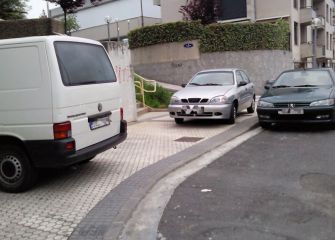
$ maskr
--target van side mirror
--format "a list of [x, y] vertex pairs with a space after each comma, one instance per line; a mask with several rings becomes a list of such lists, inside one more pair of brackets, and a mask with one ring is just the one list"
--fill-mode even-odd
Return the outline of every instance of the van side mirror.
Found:
[[181, 84], [181, 87], [185, 88], [187, 84]]

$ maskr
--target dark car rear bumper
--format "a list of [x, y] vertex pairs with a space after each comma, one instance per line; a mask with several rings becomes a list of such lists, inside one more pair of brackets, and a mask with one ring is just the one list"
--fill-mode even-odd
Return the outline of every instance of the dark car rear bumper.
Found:
[[268, 123], [306, 123], [310, 124], [317, 123], [330, 123], [335, 122], [335, 108], [334, 106], [326, 107], [318, 107], [304, 108], [304, 115], [279, 115], [278, 112], [282, 109], [278, 108], [258, 108], [257, 111], [259, 122]]
[[126, 139], [127, 135], [127, 125], [126, 121], [121, 121], [121, 127], [120, 134], [85, 148], [77, 151], [73, 150], [66, 150], [66, 144], [75, 141], [72, 138], [60, 140], [52, 140], [30, 141], [25, 141], [26, 148], [30, 157], [33, 162], [34, 166], [40, 168], [56, 168], [68, 166], [84, 161], [100, 153], [105, 151], [118, 144], [122, 142]]

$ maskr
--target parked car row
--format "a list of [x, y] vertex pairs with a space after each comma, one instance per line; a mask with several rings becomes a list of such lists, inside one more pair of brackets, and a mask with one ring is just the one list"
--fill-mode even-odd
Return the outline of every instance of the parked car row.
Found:
[[[331, 69], [324, 68], [320, 69], [301, 69], [286, 71], [280, 74], [276, 80], [267, 82], [265, 86], [265, 93], [260, 97], [257, 107], [257, 113], [260, 125], [264, 128], [268, 128], [275, 124], [302, 123], [333, 123], [335, 120], [335, 72]], [[182, 124], [185, 119], [224, 119], [229, 123], [233, 124], [240, 111], [247, 109], [248, 114], [255, 112], [255, 90], [254, 85], [244, 71], [240, 69], [214, 69], [199, 72], [185, 85], [183, 89], [177, 92], [172, 96], [169, 111], [170, 117], [174, 118], [177, 124]]]

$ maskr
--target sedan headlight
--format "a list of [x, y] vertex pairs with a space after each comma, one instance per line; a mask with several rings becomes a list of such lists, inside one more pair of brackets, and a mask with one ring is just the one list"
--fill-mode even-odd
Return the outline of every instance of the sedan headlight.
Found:
[[218, 96], [213, 98], [210, 100], [211, 105], [212, 104], [217, 104], [224, 103], [226, 102], [228, 98], [225, 96]]
[[258, 103], [258, 107], [269, 108], [273, 108], [274, 107], [273, 103], [271, 103], [263, 101], [259, 101]]
[[317, 101], [311, 103], [310, 106], [329, 106], [334, 105], [335, 102], [334, 99], [327, 99], [323, 100]]
[[181, 102], [179, 98], [175, 96], [172, 96], [170, 102], [170, 104], [177, 104]]

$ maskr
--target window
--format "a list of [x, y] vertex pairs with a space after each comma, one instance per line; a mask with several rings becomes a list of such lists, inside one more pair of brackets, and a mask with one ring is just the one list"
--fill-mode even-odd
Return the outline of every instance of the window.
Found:
[[236, 71], [236, 78], [237, 84], [241, 84], [239, 83], [244, 82], [243, 78], [239, 70], [237, 73]]
[[298, 9], [298, 0], [294, 0], [293, 3], [295, 9]]
[[329, 34], [327, 31], [326, 36], [326, 48], [328, 51], [329, 47]]
[[294, 22], [294, 45], [298, 45], [298, 23], [296, 22]]
[[107, 83], [116, 81], [116, 76], [112, 66], [106, 53], [102, 46], [90, 44], [70, 42], [55, 42], [55, 46], [58, 62], [62, 76], [62, 80], [65, 86], [71, 86], [92, 84]]
[[330, 34], [330, 50], [334, 49], [333, 48], [333, 36], [334, 35]]
[[244, 81], [244, 82], [249, 83], [250, 83], [250, 81], [247, 75], [242, 71], [240, 71], [241, 74]]
[[226, 20], [242, 18], [246, 18], [247, 16], [247, 5], [246, 0], [220, 0], [221, 5], [220, 9], [220, 20]]
[[204, 86], [227, 85], [233, 85], [234, 83], [234, 81], [233, 72], [205, 72], [197, 74], [190, 82], [190, 85], [200, 86]]
[[329, 6], [327, 3], [326, 8], [326, 22], [329, 22]]

